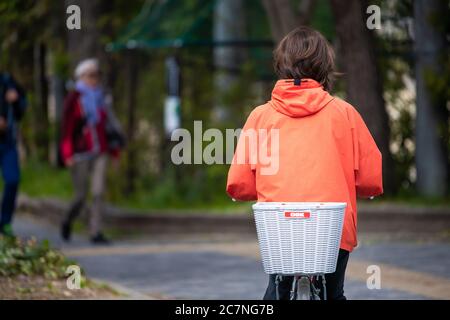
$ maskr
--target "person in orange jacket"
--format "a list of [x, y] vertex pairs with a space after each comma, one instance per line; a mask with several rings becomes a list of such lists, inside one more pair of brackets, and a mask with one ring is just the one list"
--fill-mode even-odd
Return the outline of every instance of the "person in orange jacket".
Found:
[[[346, 299], [344, 295], [344, 278], [349, 254], [357, 244], [357, 210], [356, 197], [369, 198], [383, 193], [382, 178], [382, 156], [363, 119], [353, 106], [329, 93], [335, 72], [334, 53], [327, 41], [318, 31], [302, 26], [290, 32], [279, 44], [274, 53], [274, 67], [279, 78], [272, 92], [271, 100], [253, 110], [244, 125], [228, 175], [227, 192], [233, 199], [248, 201], [256, 200], [260, 202], [347, 202], [336, 272], [326, 275], [327, 291], [327, 299], [332, 300]], [[264, 164], [259, 161], [251, 161], [252, 156], [262, 147], [262, 140], [274, 144], [268, 133], [267, 138], [257, 140], [255, 150], [248, 147], [246, 131], [278, 130], [277, 150], [271, 148], [272, 156], [277, 156], [277, 168], [268, 174], [264, 174]], [[280, 299], [288, 299], [292, 277], [285, 277], [279, 285]], [[271, 275], [264, 299], [275, 299], [275, 275]]]

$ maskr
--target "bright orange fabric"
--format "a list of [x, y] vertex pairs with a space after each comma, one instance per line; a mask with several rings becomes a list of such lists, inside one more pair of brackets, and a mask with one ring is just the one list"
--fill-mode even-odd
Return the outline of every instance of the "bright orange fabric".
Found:
[[[365, 198], [382, 194], [382, 156], [360, 114], [349, 104], [328, 94], [317, 81], [302, 78], [301, 86], [294, 84], [293, 80], [279, 80], [273, 89], [272, 98], [269, 102], [254, 109], [249, 116], [241, 134], [231, 167], [228, 174], [227, 193], [233, 198], [239, 200], [256, 200], [262, 202], [346, 202], [347, 205], [340, 248], [350, 251], [357, 245], [357, 213], [356, 196]], [[259, 161], [253, 164], [248, 158], [256, 151], [248, 146], [248, 139], [242, 136], [249, 129], [279, 129], [279, 171], [271, 175], [261, 175], [262, 165]], [[244, 162], [235, 163], [238, 156], [243, 156]], [[261, 138], [257, 143], [257, 148], [261, 148]]]

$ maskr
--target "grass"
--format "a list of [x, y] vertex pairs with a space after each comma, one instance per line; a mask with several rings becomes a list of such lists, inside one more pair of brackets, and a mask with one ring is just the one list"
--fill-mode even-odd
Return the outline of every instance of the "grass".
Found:
[[217, 201], [213, 203], [200, 203], [196, 202], [192, 203], [186, 203], [181, 200], [166, 202], [171, 204], [169, 205], [164, 205], [164, 201], [160, 199], [155, 200], [155, 195], [150, 192], [140, 191], [134, 195], [125, 199], [113, 202], [111, 203], [118, 207], [126, 209], [134, 209], [137, 213], [150, 214], [196, 215], [200, 212], [215, 215], [227, 215], [246, 214], [251, 212], [251, 202], [233, 202], [230, 198], [227, 203], [221, 201]]
[[53, 167], [49, 165], [35, 162], [29, 162], [21, 167], [21, 179], [20, 190], [29, 196], [34, 197], [42, 197], [51, 196], [63, 199], [70, 199], [73, 192], [73, 188], [71, 182], [70, 174], [68, 170]]
[[[151, 188], [140, 187], [132, 196], [124, 196], [113, 183], [108, 187], [115, 190], [114, 194], [106, 199], [109, 203], [122, 208], [132, 209], [142, 213], [193, 214], [206, 211], [211, 214], [243, 214], [251, 212], [251, 203], [233, 202], [225, 195], [225, 191], [221, 194], [214, 194], [206, 188], [204, 192], [210, 199], [203, 202], [198, 194], [193, 193], [192, 197], [180, 197], [174, 190], [173, 182], [156, 184]], [[21, 192], [33, 197], [53, 197], [67, 200], [71, 198], [73, 190], [69, 170], [55, 168], [50, 165], [29, 161], [22, 168]], [[450, 206], [450, 197], [442, 198], [432, 198], [422, 197], [410, 191], [403, 191], [395, 196], [382, 196], [370, 201], [363, 201], [363, 203], [376, 205], [382, 203], [406, 204], [413, 206]]]
[[[186, 200], [176, 196], [172, 185], [161, 183], [159, 187], [147, 188], [141, 187], [136, 192], [129, 196], [125, 196], [117, 191], [117, 187], [113, 186], [114, 194], [107, 199], [108, 202], [118, 207], [136, 210], [139, 212], [150, 212], [154, 210], [178, 214], [194, 214], [199, 211], [207, 211], [212, 214], [243, 214], [251, 211], [251, 203], [234, 202], [226, 196], [224, 192], [208, 202], [204, 202], [198, 199]], [[71, 199], [73, 193], [73, 189], [69, 170], [61, 168], [56, 168], [49, 165], [33, 161], [29, 161], [22, 166], [20, 192], [32, 197], [53, 197], [65, 200]]]
[[406, 191], [401, 191], [395, 196], [387, 196], [383, 195], [373, 200], [361, 200], [360, 202], [365, 204], [374, 205], [384, 203], [391, 203], [401, 205], [406, 205], [414, 207], [421, 207], [425, 206], [430, 207], [439, 207], [443, 206], [446, 207], [450, 207], [450, 196], [444, 197], [445, 198], [427, 197], [418, 195], [414, 192]]

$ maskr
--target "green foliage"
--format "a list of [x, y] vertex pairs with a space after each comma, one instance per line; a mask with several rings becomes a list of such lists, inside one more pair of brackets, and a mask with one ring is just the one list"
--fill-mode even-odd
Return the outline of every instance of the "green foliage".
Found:
[[[11, 72], [19, 70], [23, 72], [27, 68], [31, 68], [32, 58], [32, 49], [35, 42], [42, 41], [52, 41], [56, 39], [52, 37], [52, 31], [48, 23], [50, 15], [54, 9], [59, 8], [60, 1], [55, 5], [49, 0], [38, 1], [28, 0], [18, 1], [10, 0], [0, 1], [0, 34], [2, 54], [0, 56], [0, 69], [5, 69]], [[23, 77], [17, 77], [24, 82], [31, 81], [32, 73], [24, 72]]]
[[[390, 124], [391, 130], [391, 151], [396, 164], [396, 178], [400, 187], [399, 198], [406, 194], [411, 198], [417, 197], [414, 191], [416, 177], [415, 168], [415, 141], [414, 132], [416, 112], [415, 98], [410, 92], [411, 88], [406, 86], [405, 78], [414, 79], [415, 63], [413, 52], [413, 41], [410, 37], [406, 20], [413, 18], [413, 0], [399, 0], [391, 2], [380, 2], [383, 11], [389, 14], [389, 18], [396, 31], [389, 35], [378, 34], [377, 43], [380, 54], [378, 60], [383, 77], [384, 96], [386, 100], [391, 118]], [[449, 111], [447, 106], [450, 99], [450, 91], [448, 85], [450, 78], [450, 61], [447, 50], [443, 50], [439, 62], [436, 66], [424, 70], [424, 80], [429, 91], [439, 119], [438, 130], [443, 146], [450, 150]], [[430, 20], [443, 36], [448, 35], [450, 30], [446, 12], [433, 14]], [[448, 12], [448, 6], [443, 6]]]
[[[147, 212], [156, 209], [202, 209], [223, 210], [229, 208], [241, 212], [238, 206], [229, 199], [225, 192], [226, 174], [228, 169], [227, 165], [199, 166], [171, 166], [157, 175], [144, 166], [140, 167], [140, 174], [136, 187], [136, 191], [130, 195], [125, 195], [122, 191], [124, 183], [125, 162], [123, 162], [118, 170], [111, 166], [108, 171], [106, 200], [111, 204], [121, 207], [140, 210]], [[22, 167], [21, 192], [31, 197], [53, 197], [69, 201], [73, 191], [69, 171], [65, 169], [56, 169], [49, 165], [31, 161]]]
[[392, 155], [396, 164], [396, 178], [402, 191], [407, 191], [413, 188], [415, 183], [414, 162], [415, 145], [414, 140], [415, 112], [414, 97], [410, 94], [405, 86], [404, 77], [411, 72], [410, 68], [402, 59], [390, 57], [389, 59], [382, 59], [381, 64], [384, 77], [384, 95], [390, 116], [391, 139], [391, 149]]
[[63, 199], [69, 199], [72, 195], [72, 186], [69, 171], [61, 169], [55, 168], [48, 164], [41, 163], [31, 160], [22, 166], [21, 181], [21, 191], [30, 196], [38, 197], [47, 196], [56, 196]]
[[[189, 47], [175, 49], [141, 50], [136, 53], [139, 75], [137, 84], [136, 115], [137, 123], [134, 137], [122, 154], [120, 165], [109, 170], [106, 199], [116, 205], [142, 209], [163, 208], [191, 208], [235, 206], [225, 194], [225, 188], [228, 165], [173, 165], [170, 160], [170, 144], [164, 134], [163, 121], [164, 100], [166, 95], [164, 60], [169, 55], [175, 55], [179, 58], [182, 71], [182, 88], [181, 97], [182, 127], [192, 132], [193, 120], [202, 120], [204, 129], [215, 127], [221, 130], [241, 127], [250, 111], [256, 106], [268, 100], [274, 78], [272, 70], [271, 48], [245, 48], [248, 59], [235, 73], [236, 81], [227, 92], [219, 93], [214, 86], [214, 76], [222, 71], [214, 69], [212, 47]], [[5, 0], [0, 2], [0, 38], [1, 44], [0, 69], [12, 71], [19, 81], [27, 89], [30, 105], [34, 107], [35, 95], [33, 91], [33, 48], [36, 43], [43, 42], [50, 51], [52, 72], [62, 78], [69, 78], [72, 73], [68, 66], [74, 64], [67, 51], [67, 31], [64, 26], [64, 1]], [[199, 9], [200, 2], [211, 4], [207, 0], [167, 1], [165, 10], [155, 22], [144, 15], [135, 19], [145, 2], [155, 9], [162, 1], [96, 1], [100, 9], [94, 23], [98, 30], [100, 47], [133, 33], [141, 38], [166, 39], [181, 35], [190, 40], [210, 40], [212, 35], [213, 12]], [[408, 193], [414, 185], [414, 125], [413, 100], [403, 96], [405, 88], [402, 76], [413, 76], [410, 43], [406, 41], [398, 48], [395, 42], [377, 36], [379, 53], [377, 57], [381, 67], [386, 100], [396, 115], [391, 122], [391, 141], [395, 148], [393, 155], [397, 165], [397, 179]], [[21, 126], [22, 140], [27, 156], [23, 169], [21, 190], [31, 196], [55, 196], [66, 199], [71, 198], [72, 190], [69, 172], [33, 161], [40, 149], [37, 139], [42, 132], [37, 132], [38, 110], [28, 113]], [[127, 82], [124, 51], [100, 54], [107, 84], [112, 91], [116, 113], [126, 129], [130, 107], [127, 103]], [[260, 0], [245, 0], [248, 38], [260, 40], [270, 38], [270, 29], [267, 17]], [[329, 0], [318, 0], [310, 23], [333, 42], [335, 34]], [[438, 77], [431, 75], [428, 81], [438, 97], [445, 96], [448, 102], [450, 69], [447, 58], [443, 63], [443, 74]], [[399, 27], [401, 19], [412, 16], [412, 0], [397, 0], [394, 9], [385, 10]], [[136, 179], [134, 194], [124, 194], [127, 181], [128, 155], [132, 150], [135, 154]], [[216, 104], [223, 105], [229, 118], [218, 123], [212, 115]], [[335, 88], [338, 94], [345, 91], [344, 81], [338, 81]], [[48, 135], [55, 136], [55, 127], [52, 123]], [[292, 0], [292, 7], [298, 10], [299, 0]], [[389, 3], [377, 0], [384, 10]], [[151, 16], [159, 15], [155, 11]]]
[[64, 78], [69, 78], [70, 76], [70, 71], [69, 69], [70, 61], [69, 57], [67, 53], [61, 50], [55, 50], [53, 57], [53, 67], [55, 74]]
[[20, 275], [33, 276], [43, 276], [50, 279], [61, 279], [66, 277], [65, 273], [68, 266], [74, 263], [65, 258], [61, 253], [51, 248], [49, 242], [45, 240], [39, 243], [34, 239], [25, 241], [19, 238], [4, 237], [0, 236], [0, 276], [4, 276], [8, 277]]

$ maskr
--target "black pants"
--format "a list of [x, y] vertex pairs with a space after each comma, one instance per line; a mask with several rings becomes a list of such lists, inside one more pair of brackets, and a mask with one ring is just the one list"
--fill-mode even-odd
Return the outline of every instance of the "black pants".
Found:
[[[333, 273], [325, 275], [326, 282], [327, 300], [346, 300], [344, 293], [344, 286], [345, 272], [349, 256], [349, 252], [340, 248], [337, 262], [336, 271]], [[279, 294], [280, 300], [289, 300], [290, 296], [290, 291], [292, 286], [293, 276], [285, 276], [279, 284]], [[276, 275], [270, 275], [268, 287], [264, 296], [263, 300], [276, 300], [276, 290], [275, 279]], [[320, 280], [317, 288], [321, 289], [321, 299], [323, 299], [322, 295], [323, 293], [322, 284]]]

